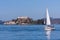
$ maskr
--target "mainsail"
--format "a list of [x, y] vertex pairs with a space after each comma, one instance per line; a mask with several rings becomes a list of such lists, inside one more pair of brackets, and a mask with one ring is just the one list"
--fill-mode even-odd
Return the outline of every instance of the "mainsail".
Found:
[[50, 19], [48, 11], [48, 7], [46, 10], [46, 25], [51, 25]]

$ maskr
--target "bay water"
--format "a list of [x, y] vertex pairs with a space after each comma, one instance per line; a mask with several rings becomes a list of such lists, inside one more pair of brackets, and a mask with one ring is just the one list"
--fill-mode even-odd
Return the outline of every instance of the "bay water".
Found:
[[49, 37], [50, 35], [50, 39], [48, 39], [47, 35], [48, 36], [47, 34], [46, 36], [46, 31], [44, 30], [45, 26], [46, 25], [0, 25], [0, 40], [56, 40], [60, 40], [60, 25], [54, 25], [55, 29], [56, 30], [51, 31]]

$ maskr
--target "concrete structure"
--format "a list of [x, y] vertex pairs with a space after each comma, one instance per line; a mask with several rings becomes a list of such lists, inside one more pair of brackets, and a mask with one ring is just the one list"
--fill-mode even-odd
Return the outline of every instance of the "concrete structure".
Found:
[[31, 23], [32, 19], [26, 16], [21, 16], [23, 17], [19, 17], [18, 16], [17, 21], [16, 23], [21, 24], [27, 24]]

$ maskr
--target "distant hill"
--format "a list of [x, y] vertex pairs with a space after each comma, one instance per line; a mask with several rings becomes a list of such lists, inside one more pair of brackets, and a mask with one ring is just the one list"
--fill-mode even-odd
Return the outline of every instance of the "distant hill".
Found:
[[[51, 23], [54, 24], [60, 24], [60, 18], [53, 18], [55, 19], [51, 18]], [[45, 20], [46, 22], [46, 19], [42, 19]], [[45, 22], [45, 24], [46, 24], [46, 23]]]
[[51, 20], [52, 24], [60, 24], [60, 18], [56, 18]]

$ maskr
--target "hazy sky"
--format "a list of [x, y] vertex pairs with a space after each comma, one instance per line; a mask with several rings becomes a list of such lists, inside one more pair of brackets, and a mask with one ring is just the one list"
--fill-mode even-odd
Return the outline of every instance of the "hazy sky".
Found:
[[51, 17], [58, 18], [60, 18], [60, 0], [0, 0], [0, 20], [9, 20], [17, 18], [19, 16], [27, 16], [34, 19], [40, 19], [44, 17], [45, 17], [45, 16], [46, 11], [45, 13], [47, 7], [49, 9], [49, 13]]

